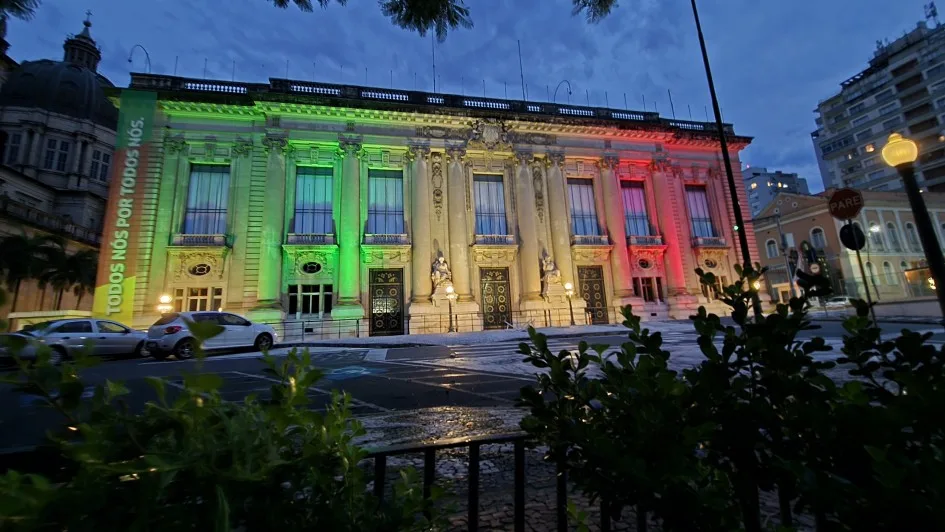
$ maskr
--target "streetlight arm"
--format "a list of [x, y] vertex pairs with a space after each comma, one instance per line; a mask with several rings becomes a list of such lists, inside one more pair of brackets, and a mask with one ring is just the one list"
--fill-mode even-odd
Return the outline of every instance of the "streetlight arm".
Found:
[[568, 94], [570, 95], [572, 94], [572, 90], [570, 82], [567, 80], [562, 80], [556, 87], [556, 88], [553, 95], [553, 103], [555, 103], [556, 98], [556, 94], [561, 85], [567, 83], [568, 87]]
[[144, 53], [146, 57], [146, 63], [147, 73], [151, 73], [151, 63], [149, 54], [145, 48], [140, 44], [136, 44], [132, 46], [132, 47], [129, 53], [128, 63], [132, 63], [133, 54], [136, 48], [140, 48]]

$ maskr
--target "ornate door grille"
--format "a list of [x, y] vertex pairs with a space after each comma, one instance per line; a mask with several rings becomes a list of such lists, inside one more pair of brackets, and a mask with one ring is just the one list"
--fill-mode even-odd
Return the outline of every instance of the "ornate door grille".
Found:
[[481, 268], [480, 272], [482, 300], [483, 324], [484, 329], [502, 329], [512, 322], [509, 272], [508, 268]]
[[578, 266], [578, 274], [581, 297], [586, 301], [586, 309], [589, 315], [590, 324], [605, 324], [609, 323], [607, 305], [603, 275], [603, 270], [601, 266]]
[[370, 269], [369, 274], [370, 306], [370, 336], [381, 336], [400, 335], [404, 334], [404, 306], [403, 269]]

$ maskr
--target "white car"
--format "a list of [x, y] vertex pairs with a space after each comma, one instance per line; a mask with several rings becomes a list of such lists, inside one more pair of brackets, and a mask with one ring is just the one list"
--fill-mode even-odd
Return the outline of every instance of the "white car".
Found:
[[188, 359], [194, 356], [198, 344], [187, 326], [187, 322], [211, 322], [221, 326], [223, 330], [220, 334], [204, 341], [201, 347], [207, 351], [252, 347], [260, 351], [269, 349], [277, 342], [278, 336], [275, 330], [267, 324], [255, 323], [233, 313], [205, 311], [203, 312], [185, 312], [165, 314], [149, 328], [145, 347], [147, 354], [158, 360], [163, 360], [172, 354], [178, 359]]
[[847, 307], [852, 306], [852, 298], [844, 296], [836, 296], [836, 297], [829, 298], [825, 304], [826, 308], [843, 308]]

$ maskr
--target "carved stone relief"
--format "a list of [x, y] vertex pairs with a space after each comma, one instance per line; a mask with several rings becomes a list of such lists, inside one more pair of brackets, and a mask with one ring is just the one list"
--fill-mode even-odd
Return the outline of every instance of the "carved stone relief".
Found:
[[728, 248], [699, 248], [697, 253], [698, 267], [705, 269], [703, 270], [719, 271], [720, 269], [724, 269], [725, 262], [728, 255]]
[[225, 248], [218, 252], [204, 251], [176, 251], [169, 252], [169, 272], [173, 282], [192, 281], [219, 281], [224, 278]]
[[572, 255], [575, 262], [592, 263], [600, 263], [609, 260], [612, 246], [576, 246], [572, 247]]
[[472, 246], [473, 254], [473, 259], [476, 264], [482, 266], [511, 266], [514, 261], [517, 250], [517, 246], [500, 246], [478, 245]]
[[438, 221], [440, 221], [443, 209], [443, 157], [441, 152], [433, 152], [430, 157], [431, 163], [431, 177], [433, 188], [433, 199], [434, 211]]
[[247, 139], [237, 138], [231, 150], [234, 157], [243, 157], [247, 156], [252, 153], [253, 145], [252, 140]]
[[369, 264], [379, 263], [383, 266], [392, 265], [398, 265], [405, 266], [410, 264], [411, 256], [410, 246], [369, 246], [361, 245], [362, 263]]
[[630, 254], [631, 270], [635, 276], [664, 276], [664, 264], [663, 259], [666, 246], [649, 246], [647, 247], [633, 247]]
[[446, 140], [466, 140], [470, 138], [473, 130], [466, 128], [450, 128], [439, 126], [422, 126], [417, 128], [416, 136], [427, 138], [434, 138]]
[[483, 120], [478, 120], [474, 123], [469, 136], [469, 146], [475, 148], [484, 148], [488, 150], [493, 150], [497, 149], [506, 150], [510, 149], [509, 131], [505, 123], [501, 121], [492, 119], [487, 119]]
[[179, 134], [180, 135], [172, 136], [168, 135], [164, 137], [164, 143], [165, 151], [170, 154], [175, 154], [187, 151], [188, 146], [185, 137]]
[[534, 164], [532, 168], [533, 178], [533, 186], [535, 193], [535, 197], [536, 211], [541, 222], [544, 222], [544, 195], [541, 168], [541, 160], [536, 160], [536, 164]]
[[287, 140], [285, 137], [277, 136], [271, 136], [267, 135], [262, 141], [266, 155], [271, 154], [273, 150], [279, 150], [284, 154], [289, 145]]

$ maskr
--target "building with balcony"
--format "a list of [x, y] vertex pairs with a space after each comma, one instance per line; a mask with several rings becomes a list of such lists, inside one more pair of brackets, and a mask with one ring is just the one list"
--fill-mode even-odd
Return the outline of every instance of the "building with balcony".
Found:
[[[844, 247], [839, 241], [839, 232], [843, 223], [829, 215], [828, 200], [834, 188], [817, 195], [778, 194], [773, 201], [753, 222], [760, 260], [763, 266], [768, 268], [767, 279], [768, 293], [773, 301], [786, 302], [790, 296], [790, 287], [796, 267], [809, 272], [814, 261], [831, 279], [835, 293], [865, 299], [864, 278], [860, 271], [855, 252]], [[908, 199], [904, 192], [863, 191], [864, 207], [853, 223], [861, 227], [867, 238], [867, 243], [861, 254], [871, 294], [880, 301], [932, 296], [926, 281], [927, 275], [915, 275], [928, 269]], [[924, 196], [939, 240], [945, 245], [945, 193], [927, 192]], [[781, 234], [777, 231], [780, 217]]]
[[890, 134], [896, 132], [915, 140], [920, 148], [917, 177], [921, 188], [945, 192], [945, 91], [945, 29], [934, 20], [932, 28], [922, 21], [915, 28], [891, 43], [879, 41], [867, 68], [842, 83], [840, 92], [820, 102], [815, 110], [817, 129], [811, 134], [825, 188], [849, 187], [872, 190], [900, 190], [902, 184], [895, 170], [883, 163], [880, 152]]
[[797, 173], [785, 173], [781, 171], [768, 172], [767, 168], [750, 166], [742, 170], [743, 177], [746, 189], [750, 210], [753, 217], [758, 215], [773, 199], [778, 193], [785, 192], [805, 195], [809, 193], [807, 180], [799, 177]]
[[[667, 120], [653, 113], [274, 79], [261, 85], [133, 73], [130, 89], [112, 91], [116, 105], [132, 95], [151, 94], [156, 115], [136, 189], [127, 191], [136, 203], [126, 250], [102, 265], [95, 311], [109, 316], [125, 312], [136, 327], [153, 324], [162, 295], [177, 310], [226, 309], [265, 321], [301, 322], [306, 329], [377, 335], [446, 331], [450, 305], [460, 330], [507, 327], [525, 320], [539, 326], [568, 324], [568, 286], [573, 287], [573, 307], [577, 323], [613, 323], [619, 306], [631, 303], [642, 317], [686, 317], [701, 303], [715, 304], [715, 289], [702, 289], [694, 272], [697, 266], [716, 273], [725, 282], [735, 279], [734, 216], [712, 124]], [[113, 279], [109, 264], [135, 256], [133, 270]], [[751, 139], [737, 136], [728, 125], [734, 161]], [[107, 225], [102, 249], [109, 249], [114, 238]], [[120, 208], [117, 198], [109, 204], [109, 220]]]
[[[91, 23], [86, 19], [81, 33], [65, 39], [63, 61], [46, 60], [14, 62], [6, 56], [5, 21], [0, 18], [0, 92], [0, 236], [36, 232], [64, 237], [70, 250], [98, 248], [108, 192], [112, 152], [114, 148], [117, 111], [106, 97], [104, 89], [113, 85], [96, 69], [102, 54], [90, 34]], [[42, 290], [33, 279], [22, 283], [14, 311], [18, 313], [50, 311], [55, 307], [53, 290]], [[91, 311], [91, 296], [80, 300], [69, 293], [62, 300], [63, 309]], [[7, 317], [12, 301], [0, 310], [0, 317]]]

